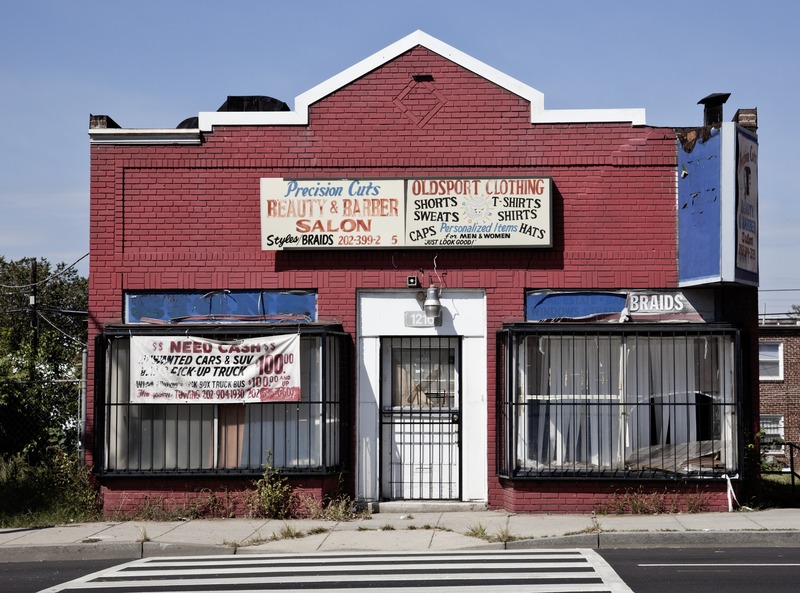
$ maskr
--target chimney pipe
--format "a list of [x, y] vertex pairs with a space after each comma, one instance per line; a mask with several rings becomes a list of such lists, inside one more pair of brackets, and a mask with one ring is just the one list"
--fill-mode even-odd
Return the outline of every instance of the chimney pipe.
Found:
[[756, 133], [758, 128], [757, 121], [757, 108], [751, 109], [739, 109], [734, 116], [733, 121], [754, 133]]
[[714, 93], [698, 101], [698, 104], [704, 105], [704, 126], [718, 126], [722, 123], [723, 117], [723, 106], [730, 96], [730, 93]]

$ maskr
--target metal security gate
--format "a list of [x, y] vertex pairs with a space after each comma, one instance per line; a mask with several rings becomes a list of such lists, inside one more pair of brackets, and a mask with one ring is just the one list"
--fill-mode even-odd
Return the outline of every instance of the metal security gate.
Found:
[[381, 338], [381, 499], [386, 500], [459, 500], [461, 493], [460, 431], [461, 424], [460, 351], [461, 345], [459, 337]]

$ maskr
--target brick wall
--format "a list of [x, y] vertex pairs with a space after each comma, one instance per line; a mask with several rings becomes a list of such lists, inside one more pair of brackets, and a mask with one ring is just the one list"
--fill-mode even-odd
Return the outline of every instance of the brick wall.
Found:
[[537, 485], [527, 488], [505, 489], [502, 507], [512, 512], [562, 514], [572, 513], [627, 514], [650, 514], [676, 512], [720, 512], [728, 510], [727, 487], [719, 483], [707, 484], [686, 482], [662, 483], [567, 481], [546, 482], [538, 481]]
[[[128, 517], [150, 516], [156, 519], [210, 517], [224, 518], [256, 514], [257, 504], [252, 496], [255, 491], [253, 479], [230, 477], [223, 479], [206, 477], [182, 479], [120, 478], [106, 482], [102, 488], [102, 504], [105, 517], [114, 520], [122, 520]], [[336, 477], [307, 478], [287, 478], [287, 482], [293, 489], [294, 498], [290, 503], [291, 509], [301, 516], [305, 510], [337, 495], [338, 481]]]

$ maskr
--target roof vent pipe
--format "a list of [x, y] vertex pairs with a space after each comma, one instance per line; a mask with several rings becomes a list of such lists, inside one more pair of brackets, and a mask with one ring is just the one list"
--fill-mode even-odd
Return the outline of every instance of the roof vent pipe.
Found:
[[723, 117], [723, 106], [730, 96], [730, 93], [714, 93], [698, 101], [698, 104], [704, 105], [704, 126], [718, 126], [722, 123]]
[[284, 102], [271, 97], [259, 95], [249, 95], [247, 96], [228, 96], [226, 101], [219, 107], [218, 112], [255, 112], [290, 111], [288, 105]]

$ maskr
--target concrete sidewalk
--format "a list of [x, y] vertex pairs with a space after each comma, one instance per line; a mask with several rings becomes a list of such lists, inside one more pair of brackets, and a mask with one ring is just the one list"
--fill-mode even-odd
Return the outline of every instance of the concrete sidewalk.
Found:
[[593, 548], [723, 546], [800, 546], [800, 508], [727, 513], [640, 515], [521, 515], [498, 511], [475, 510], [465, 511], [379, 512], [367, 518], [344, 522], [309, 520], [211, 519], [162, 522], [139, 521], [80, 523], [40, 529], [0, 529], [0, 562], [83, 559], [131, 559], [149, 556], [225, 554], [311, 553], [357, 551], [402, 551], [578, 547]]

